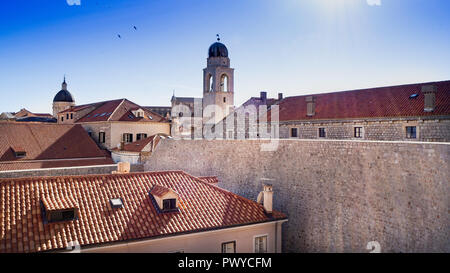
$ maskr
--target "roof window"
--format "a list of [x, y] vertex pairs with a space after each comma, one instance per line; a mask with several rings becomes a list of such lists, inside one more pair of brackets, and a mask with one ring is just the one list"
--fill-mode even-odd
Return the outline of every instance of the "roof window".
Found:
[[123, 206], [123, 200], [120, 198], [112, 198], [114, 199], [110, 199], [110, 203], [112, 208], [123, 208], [124, 204]]
[[22, 158], [26, 156], [26, 152], [23, 148], [19, 147], [12, 147], [12, 149], [16, 158]]
[[63, 222], [77, 220], [78, 218], [78, 204], [73, 198], [69, 197], [50, 197], [49, 196], [41, 198], [41, 207], [44, 223]]
[[173, 190], [169, 188], [159, 185], [155, 185], [150, 192], [150, 194], [153, 198], [156, 204], [155, 204], [158, 211], [158, 212], [162, 213], [171, 212], [178, 212], [179, 200], [178, 194]]

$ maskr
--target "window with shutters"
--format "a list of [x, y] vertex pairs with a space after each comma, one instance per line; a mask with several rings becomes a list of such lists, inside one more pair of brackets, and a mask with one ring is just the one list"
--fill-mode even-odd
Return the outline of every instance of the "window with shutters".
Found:
[[267, 251], [267, 235], [262, 235], [264, 236], [256, 236], [254, 239], [254, 252], [257, 253], [266, 253]]

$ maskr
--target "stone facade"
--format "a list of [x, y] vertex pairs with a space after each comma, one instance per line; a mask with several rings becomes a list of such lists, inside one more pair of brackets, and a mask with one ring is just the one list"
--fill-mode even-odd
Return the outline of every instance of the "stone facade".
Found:
[[[83, 127], [99, 145], [101, 147], [105, 149], [111, 149], [115, 148], [119, 146], [122, 139], [122, 134], [127, 133], [133, 134], [133, 140], [137, 139], [136, 135], [142, 133], [146, 133], [148, 137], [157, 134], [163, 134], [170, 135], [170, 123], [166, 122], [137, 122], [115, 121], [105, 121], [103, 122], [92, 122], [80, 123]], [[99, 132], [105, 132], [105, 142], [103, 143], [99, 142]]]
[[[291, 133], [291, 128], [297, 128], [298, 136], [293, 138], [307, 139], [320, 139], [319, 132], [319, 128], [325, 128], [325, 135], [324, 139], [357, 139], [399, 141], [421, 141], [444, 142], [450, 142], [450, 119], [418, 119], [400, 120], [387, 119], [383, 120], [352, 121], [345, 121], [339, 122], [327, 121], [303, 123], [289, 122], [280, 122], [280, 138], [292, 138]], [[406, 127], [416, 127], [416, 138], [407, 138]], [[362, 127], [362, 132], [361, 137], [355, 137], [355, 127]]]
[[271, 152], [260, 151], [263, 140], [162, 140], [145, 166], [145, 171], [181, 169], [197, 176], [218, 175], [219, 186], [256, 201], [264, 177], [272, 180], [274, 209], [288, 213], [289, 221], [283, 226], [283, 251], [292, 252], [370, 252], [366, 248], [369, 241], [380, 242], [382, 252], [449, 252], [448, 178], [450, 174], [450, 144], [443, 143], [337, 140], [279, 140], [278, 150]]

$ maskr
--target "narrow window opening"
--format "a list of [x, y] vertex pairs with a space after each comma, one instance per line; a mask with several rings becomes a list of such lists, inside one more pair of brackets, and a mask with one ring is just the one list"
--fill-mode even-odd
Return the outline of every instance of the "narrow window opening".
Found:
[[327, 137], [326, 136], [325, 128], [319, 128], [319, 137], [323, 138]]
[[406, 137], [410, 139], [414, 139], [417, 138], [416, 131], [416, 126], [407, 126], [406, 129]]
[[298, 128], [291, 128], [291, 137], [298, 137]]
[[362, 127], [354, 127], [354, 137], [357, 138], [362, 138]]

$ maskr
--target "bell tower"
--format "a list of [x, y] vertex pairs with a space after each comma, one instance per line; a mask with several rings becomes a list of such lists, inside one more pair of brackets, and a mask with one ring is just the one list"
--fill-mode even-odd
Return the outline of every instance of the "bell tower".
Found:
[[213, 43], [209, 48], [207, 62], [207, 67], [203, 69], [203, 114], [208, 106], [208, 112], [211, 112], [212, 105], [216, 105], [216, 110], [214, 116], [215, 123], [219, 122], [229, 114], [233, 110], [234, 104], [234, 69], [230, 67], [230, 60], [228, 56], [228, 51], [225, 45], [220, 42], [219, 34], [217, 37], [217, 42]]

